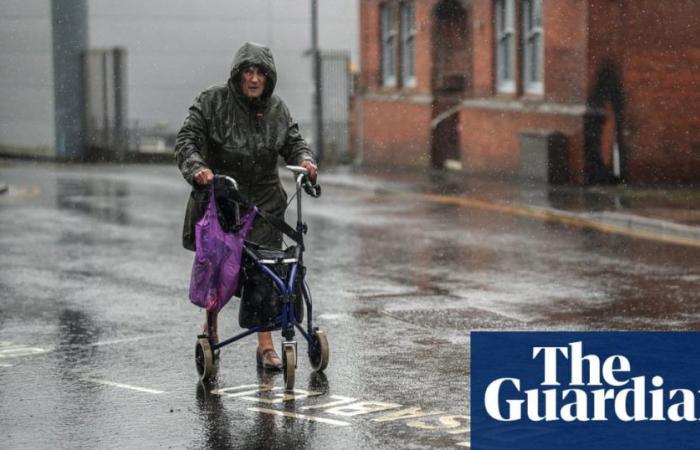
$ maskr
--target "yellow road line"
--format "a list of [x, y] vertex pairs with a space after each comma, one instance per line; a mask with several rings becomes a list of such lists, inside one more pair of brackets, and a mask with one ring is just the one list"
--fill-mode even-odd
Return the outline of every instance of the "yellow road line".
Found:
[[414, 194], [400, 193], [396, 195], [414, 198], [418, 197], [428, 201], [444, 204], [449, 204], [492, 211], [506, 214], [531, 218], [583, 228], [591, 229], [605, 233], [618, 234], [638, 238], [700, 248], [700, 240], [669, 235], [647, 231], [637, 230], [615, 225], [605, 224], [579, 217], [575, 217], [550, 211], [524, 207], [504, 205], [480, 200], [442, 195], [432, 194]]

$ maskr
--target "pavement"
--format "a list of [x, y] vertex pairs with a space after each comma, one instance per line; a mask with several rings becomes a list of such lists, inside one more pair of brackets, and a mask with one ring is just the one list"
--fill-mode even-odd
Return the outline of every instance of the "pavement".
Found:
[[666, 186], [660, 187], [617, 185], [603, 185], [583, 187], [567, 186], [550, 186], [543, 183], [526, 182], [512, 179], [498, 179], [447, 171], [407, 171], [337, 167], [322, 172], [320, 182], [349, 188], [408, 195], [426, 196], [435, 201], [497, 211], [513, 215], [526, 216], [614, 233], [622, 233], [638, 237], [700, 247], [700, 186]]

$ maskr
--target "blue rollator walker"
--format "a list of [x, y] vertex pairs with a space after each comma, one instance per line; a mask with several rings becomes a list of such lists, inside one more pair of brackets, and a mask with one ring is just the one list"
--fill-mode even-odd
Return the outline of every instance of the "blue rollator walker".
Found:
[[[312, 300], [309, 288], [304, 279], [306, 271], [303, 262], [304, 245], [303, 236], [308, 229], [302, 219], [301, 187], [312, 197], [319, 197], [321, 193], [320, 186], [311, 184], [308, 178], [308, 172], [305, 168], [296, 166], [286, 166], [296, 176], [297, 220], [296, 229], [268, 214], [258, 211], [261, 216], [294, 240], [295, 244], [284, 250], [270, 249], [245, 240], [243, 258], [252, 269], [259, 271], [272, 281], [280, 299], [280, 311], [272, 321], [252, 327], [235, 336], [217, 343], [212, 340], [211, 320], [208, 313], [207, 322], [207, 332], [198, 336], [195, 351], [196, 367], [201, 381], [205, 382], [211, 380], [217, 374], [220, 349], [225, 346], [257, 332], [281, 329], [284, 338], [281, 355], [285, 390], [292, 390], [295, 382], [295, 371], [297, 363], [297, 343], [294, 339], [296, 327], [308, 343], [308, 354], [312, 369], [316, 372], [321, 372], [327, 367], [329, 358], [329, 346], [325, 333], [313, 325]], [[302, 325], [302, 321], [295, 305], [300, 304], [298, 296], [303, 297], [303, 304], [307, 311], [306, 330]], [[235, 180], [226, 176], [217, 175], [214, 177], [226, 183], [236, 194], [238, 188]], [[239, 219], [238, 201], [235, 208], [236, 224]], [[282, 271], [276, 270], [281, 268], [286, 269]]]

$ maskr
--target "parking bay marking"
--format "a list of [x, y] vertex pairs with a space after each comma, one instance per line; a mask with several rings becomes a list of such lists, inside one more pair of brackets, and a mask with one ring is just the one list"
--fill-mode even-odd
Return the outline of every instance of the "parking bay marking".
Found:
[[251, 407], [246, 410], [257, 412], [273, 415], [288, 417], [329, 424], [339, 426], [349, 426], [351, 423], [332, 419], [331, 419], [303, 414], [285, 411], [277, 410], [255, 407]]
[[[423, 411], [421, 407], [405, 407], [399, 404], [374, 401], [360, 401], [354, 398], [336, 395], [329, 395], [332, 401], [320, 404], [302, 406], [297, 410], [304, 411], [313, 409], [323, 413], [344, 417], [351, 417], [376, 413], [384, 411], [383, 415], [369, 420], [380, 423], [401, 421], [407, 426], [414, 429], [424, 431], [441, 431], [451, 435], [467, 434], [471, 432], [470, 428], [464, 422], [470, 420], [470, 416], [446, 414], [442, 411]], [[295, 389], [291, 392], [278, 392], [283, 388], [265, 384], [260, 385], [248, 384], [238, 386], [211, 390], [212, 394], [235, 398], [247, 401], [268, 404], [278, 404], [291, 400], [295, 401], [320, 396], [320, 392]], [[267, 414], [318, 422], [338, 426], [347, 426], [351, 423], [326, 417], [304, 414], [293, 411], [256, 407], [250, 407], [246, 410]], [[469, 440], [455, 443], [455, 445], [463, 447], [470, 447]]]
[[88, 346], [106, 346], [125, 343], [129, 343], [147, 339], [159, 337], [170, 336], [174, 335], [174, 333], [158, 333], [156, 334], [144, 335], [126, 338], [94, 342], [95, 343], [85, 344]]
[[146, 393], [155, 394], [163, 394], [166, 392], [159, 390], [153, 389], [140, 387], [126, 384], [113, 382], [110, 381], [91, 378], [82, 378], [81, 380], [97, 384], [100, 384], [115, 387], [137, 391]]
[[[44, 354], [55, 350], [57, 349], [52, 347], [44, 348], [20, 345], [16, 345], [10, 341], [0, 341], [0, 359], [7, 358], [14, 358]], [[106, 346], [125, 343], [128, 343], [156, 337], [171, 335], [173, 333], [162, 333], [156, 334], [138, 336], [126, 338], [102, 341], [86, 344], [77, 344], [78, 347]], [[10, 367], [13, 365], [3, 364], [0, 367]]]

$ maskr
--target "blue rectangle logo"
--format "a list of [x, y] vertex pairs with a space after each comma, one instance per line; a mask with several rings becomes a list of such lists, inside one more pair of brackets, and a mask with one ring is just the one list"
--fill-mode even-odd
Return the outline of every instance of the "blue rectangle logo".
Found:
[[471, 337], [471, 444], [473, 449], [614, 449], [647, 449], [700, 448], [700, 332], [472, 332]]

